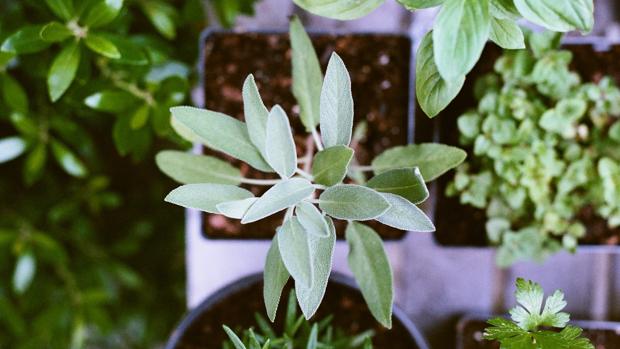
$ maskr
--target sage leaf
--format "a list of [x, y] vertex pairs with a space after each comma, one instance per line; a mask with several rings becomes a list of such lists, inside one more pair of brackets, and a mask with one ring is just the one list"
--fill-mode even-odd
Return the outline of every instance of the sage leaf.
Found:
[[433, 180], [462, 163], [467, 156], [466, 152], [458, 148], [442, 144], [430, 143], [423, 143], [394, 147], [383, 152], [372, 161], [372, 168], [376, 174], [380, 174], [392, 169], [418, 167], [425, 181], [429, 182]]
[[275, 321], [276, 315], [282, 292], [288, 280], [290, 275], [284, 264], [279, 250], [278, 235], [276, 234], [273, 239], [267, 254], [264, 272], [263, 295], [265, 305], [268, 317], [273, 322]]
[[565, 32], [577, 29], [583, 32], [590, 32], [594, 23], [594, 6], [592, 0], [565, 0], [561, 1], [553, 0], [514, 0], [514, 4], [524, 18], [534, 23], [542, 26], [550, 30], [560, 32]]
[[247, 349], [240, 338], [234, 333], [235, 332], [225, 325], [223, 325], [223, 328], [230, 340], [232, 342], [235, 349]]
[[283, 178], [288, 178], [292, 176], [297, 168], [297, 161], [296, 148], [288, 118], [284, 110], [277, 104], [268, 115], [266, 133], [266, 145], [265, 149], [266, 155], [266, 159], [270, 166]]
[[281, 228], [279, 228], [277, 233], [278, 247], [284, 264], [286, 268], [295, 281], [298, 289], [301, 286], [311, 289], [313, 282], [313, 271], [310, 253], [309, 238], [308, 234], [303, 228], [295, 216], [285, 221]]
[[296, 283], [296, 292], [298, 301], [301, 309], [306, 319], [311, 318], [316, 312], [324, 296], [327, 286], [332, 267], [334, 249], [336, 242], [336, 231], [332, 220], [327, 217], [326, 219], [329, 229], [329, 233], [328, 237], [321, 237], [313, 234], [309, 234], [308, 241], [310, 248], [311, 263], [313, 270], [313, 282], [312, 287], [308, 288]]
[[350, 222], [347, 227], [345, 235], [349, 248], [348, 263], [350, 268], [353, 273], [371, 313], [382, 325], [389, 329], [392, 325], [392, 310], [393, 298], [392, 271], [385, 251], [381, 240], [378, 234], [368, 226], [355, 222]]
[[179, 187], [173, 190], [166, 196], [165, 201], [174, 204], [184, 207], [200, 210], [205, 212], [219, 214], [219, 211], [216, 206], [223, 202], [245, 199], [255, 197], [252, 193], [245, 189], [233, 185], [221, 184], [199, 183], [201, 184], [187, 184]]
[[292, 78], [293, 80], [292, 91], [300, 107], [300, 117], [303, 124], [308, 132], [313, 131], [320, 121], [319, 111], [321, 91], [323, 83], [323, 76], [317, 55], [313, 45], [301, 22], [297, 16], [294, 16], [290, 24], [290, 36], [292, 51]]
[[319, 207], [326, 213], [332, 217], [344, 220], [370, 220], [380, 216], [388, 210], [390, 205], [386, 199], [380, 194], [374, 190], [363, 186], [348, 184], [341, 184], [326, 189], [319, 197]]
[[321, 92], [320, 101], [320, 127], [322, 139], [326, 148], [338, 145], [349, 145], [351, 139], [353, 123], [353, 99], [351, 89], [351, 83], [349, 74], [341, 58], [334, 52], [329, 61]]
[[422, 9], [434, 7], [442, 4], [445, 0], [396, 0], [402, 5], [409, 10], [412, 11], [419, 9]]
[[384, 193], [383, 196], [387, 199], [391, 206], [385, 213], [376, 219], [378, 221], [384, 224], [404, 231], [425, 232], [432, 232], [436, 230], [432, 222], [425, 214], [425, 213], [414, 204], [405, 198], [391, 193]]
[[81, 51], [77, 42], [72, 42], [65, 46], [55, 58], [53, 61], [48, 73], [47, 82], [49, 95], [52, 102], [56, 102], [66, 91], [70, 86], [75, 78], [80, 61]]
[[117, 59], [121, 57], [120, 53], [116, 46], [111, 41], [104, 37], [99, 35], [93, 34], [88, 34], [85, 40], [86, 46], [94, 52], [106, 57], [113, 59]]
[[513, 20], [507, 19], [501, 19], [493, 18], [491, 21], [490, 39], [499, 46], [505, 49], [525, 49], [525, 40], [524, 35], [520, 27]]
[[38, 52], [50, 46], [50, 44], [42, 39], [40, 35], [44, 25], [29, 25], [23, 27], [13, 34], [6, 38], [0, 47], [0, 50], [4, 52], [8, 52], [16, 54], [26, 54]]
[[320, 211], [312, 204], [306, 201], [302, 201], [297, 204], [295, 208], [295, 213], [297, 216], [300, 223], [303, 227], [308, 233], [316, 235], [320, 237], [328, 237], [330, 232], [326, 217], [322, 215]]
[[223, 215], [227, 217], [236, 219], [240, 219], [246, 214], [249, 209], [258, 199], [253, 197], [251, 198], [223, 202], [216, 205], [216, 209]]
[[84, 26], [94, 28], [103, 26], [110, 23], [117, 17], [121, 10], [123, 6], [123, 0], [99, 0], [94, 5], [90, 7], [88, 11], [84, 16], [83, 22]]
[[348, 167], [353, 157], [353, 150], [346, 146], [339, 145], [337, 146], [329, 147], [317, 153], [314, 157], [312, 165], [312, 174], [316, 183], [328, 186], [332, 186], [341, 182], [345, 177], [347, 173]]
[[13, 136], [12, 137], [0, 138], [0, 163], [7, 162], [16, 158], [23, 154], [26, 149], [26, 143], [21, 137]]
[[440, 112], [447, 107], [450, 102], [458, 95], [465, 81], [465, 75], [451, 81], [444, 80], [439, 72], [435, 62], [432, 33], [431, 31], [425, 35], [418, 50], [416, 62], [416, 95], [421, 108], [431, 118], [435, 116]]
[[156, 164], [162, 172], [176, 181], [183, 184], [202, 183], [226, 184], [235, 185], [240, 184], [241, 174], [240, 170], [234, 167], [227, 162], [214, 157], [191, 154], [186, 152], [170, 150], [160, 151], [156, 156]]
[[300, 178], [291, 178], [279, 182], [262, 195], [254, 205], [250, 209], [240, 222], [243, 224], [250, 223], [271, 215], [294, 205], [311, 195], [314, 191], [313, 185], [307, 180]]
[[61, 143], [57, 141], [53, 140], [51, 143], [52, 154], [58, 163], [65, 172], [75, 177], [81, 178], [86, 176], [88, 172], [85, 166], [71, 150]]
[[47, 5], [54, 14], [59, 17], [66, 21], [71, 20], [75, 13], [73, 4], [73, 0], [46, 0]]
[[29, 252], [25, 252], [20, 255], [18, 259], [14, 270], [12, 283], [13, 285], [13, 289], [16, 294], [21, 295], [28, 289], [31, 284], [36, 272], [36, 260], [34, 255]]
[[373, 11], [382, 4], [386, 0], [358, 0], [354, 1], [348, 0], [293, 0], [296, 4], [308, 12], [324, 17], [341, 20], [350, 20], [363, 17]]
[[73, 36], [73, 32], [65, 25], [58, 22], [50, 22], [41, 29], [40, 35], [41, 39], [47, 42], [53, 43], [54, 42], [60, 42], [65, 40], [72, 36]]
[[436, 64], [443, 79], [450, 82], [457, 82], [472, 69], [480, 57], [489, 35], [490, 27], [490, 18], [488, 0], [446, 0], [443, 5], [434, 23], [433, 30], [434, 55]]
[[402, 169], [396, 169], [387, 171], [377, 175], [369, 180], [366, 184], [368, 187], [383, 193], [390, 193], [398, 195], [408, 200], [414, 204], [420, 203], [428, 199], [429, 193], [422, 176], [418, 168], [404, 168]]
[[173, 107], [171, 110], [173, 116], [185, 129], [189, 129], [194, 134], [199, 137], [202, 143], [211, 148], [217, 150], [234, 157], [247, 163], [251, 166], [261, 171], [268, 172], [272, 172], [271, 168], [265, 161], [257, 149], [250, 140], [247, 128], [244, 123], [224, 114], [203, 109], [191, 107]]
[[267, 121], [269, 113], [261, 98], [253, 76], [250, 74], [244, 82], [242, 90], [244, 110], [245, 119], [250, 139], [255, 146], [265, 158], [265, 146], [267, 137], [266, 135]]

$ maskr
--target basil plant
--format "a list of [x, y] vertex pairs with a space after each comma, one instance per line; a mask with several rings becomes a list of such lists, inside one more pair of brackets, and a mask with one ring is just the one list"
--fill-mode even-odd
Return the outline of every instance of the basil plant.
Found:
[[[522, 18], [552, 31], [563, 32], [578, 30], [585, 33], [591, 31], [594, 21], [593, 13], [594, 9], [593, 0], [398, 0], [403, 6], [412, 11], [428, 8], [440, 7], [432, 29], [424, 38], [419, 48], [416, 70], [416, 91], [421, 108], [428, 116], [433, 117], [443, 110], [457, 95], [462, 88], [466, 75], [473, 69], [489, 39], [504, 49], [518, 49], [525, 48], [524, 34], [517, 23]], [[350, 20], [365, 16], [383, 4], [386, 0], [293, 0], [296, 4], [308, 11], [317, 15], [342, 20]]]
[[596, 82], [582, 82], [580, 76], [569, 68], [573, 57], [570, 51], [558, 50], [560, 35], [533, 34], [530, 39], [531, 50], [508, 51], [495, 62], [495, 72], [479, 78], [474, 89], [479, 105], [458, 118], [461, 144], [472, 147], [474, 156], [458, 168], [456, 176], [447, 189], [449, 195], [459, 196], [461, 203], [485, 209], [488, 219], [486, 225], [489, 242], [499, 246], [497, 262], [504, 267], [520, 260], [540, 260], [560, 249], [574, 250], [579, 239], [586, 234], [587, 224], [597, 219], [606, 221], [609, 230], [620, 227], [620, 89], [610, 77], [605, 77]]
[[[238, 159], [259, 171], [277, 174], [277, 179], [243, 178], [238, 169], [215, 157], [194, 155], [173, 151], [163, 151], [156, 158], [161, 170], [184, 185], [175, 189], [166, 197], [166, 201], [182, 206], [238, 219], [243, 223], [252, 223], [286, 210], [282, 224], [277, 230], [267, 257], [264, 274], [265, 280], [264, 298], [269, 318], [274, 320], [282, 289], [290, 276], [294, 279], [299, 303], [305, 317], [310, 318], [316, 311], [323, 297], [331, 269], [336, 235], [333, 219], [348, 221], [346, 236], [349, 246], [349, 264], [373, 315], [386, 327], [390, 327], [393, 296], [392, 273], [379, 235], [362, 222], [373, 220], [406, 231], [430, 232], [434, 230], [433, 223], [416, 205], [424, 201], [429, 195], [425, 182], [432, 180], [461, 163], [466, 156], [463, 150], [445, 145], [425, 144], [402, 146], [387, 150], [366, 166], [355, 165], [355, 151], [351, 146], [353, 123], [353, 102], [350, 78], [344, 63], [336, 53], [331, 55], [324, 79], [314, 47], [298, 19], [291, 22], [290, 34], [292, 43], [293, 91], [301, 111], [301, 119], [317, 151], [298, 157], [287, 113], [278, 104], [269, 109], [263, 104], [252, 74], [246, 78], [242, 91], [245, 117], [245, 123], [218, 112], [184, 106], [172, 108], [172, 124], [181, 136]], [[239, 185], [261, 185], [270, 187], [262, 196], [258, 197]], [[374, 176], [366, 183], [356, 182], [359, 172], [374, 172]]]

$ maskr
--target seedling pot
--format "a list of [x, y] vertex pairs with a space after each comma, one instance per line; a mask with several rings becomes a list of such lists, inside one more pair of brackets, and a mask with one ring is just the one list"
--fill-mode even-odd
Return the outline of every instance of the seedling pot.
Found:
[[[434, 234], [435, 242], [444, 247], [484, 248], [488, 246], [485, 228], [486, 215], [483, 210], [460, 204], [458, 197], [449, 197], [445, 195], [446, 186], [453, 178], [453, 172], [443, 176], [430, 186], [431, 193], [429, 205], [437, 229]], [[496, 46], [488, 44], [478, 64], [470, 74], [460, 95], [437, 117], [430, 119], [417, 106], [415, 111], [414, 134], [414, 142], [438, 142], [459, 147], [458, 137], [457, 118], [468, 110], [477, 107], [477, 101], [473, 95], [473, 86], [478, 77], [493, 70], [494, 63], [501, 53], [500, 49]], [[610, 44], [606, 39], [595, 37], [570, 37], [564, 40], [564, 47], [574, 53], [572, 68], [577, 71], [584, 81], [596, 80], [604, 76], [610, 76], [620, 83], [620, 66], [616, 64], [620, 59], [620, 46]], [[606, 235], [598, 234], [592, 226], [588, 226], [588, 233], [579, 246], [580, 251], [620, 253], [620, 236], [614, 231], [608, 231]], [[470, 149], [466, 149], [470, 157], [474, 156]]]
[[[166, 345], [165, 349], [202, 348], [219, 348], [226, 337], [221, 325], [225, 324], [233, 329], [255, 327], [254, 313], [265, 314], [262, 296], [262, 274], [255, 274], [240, 279], [217, 291], [188, 313], [173, 332]], [[416, 327], [399, 308], [394, 307], [393, 326], [392, 330], [383, 329], [372, 317], [361, 295], [351, 279], [340, 274], [332, 273], [324, 300], [314, 318], [323, 319], [330, 314], [334, 316], [333, 325], [349, 332], [357, 333], [373, 328], [376, 332], [373, 342], [375, 349], [428, 349], [427, 343]], [[286, 306], [284, 301], [279, 307], [275, 327], [282, 326]], [[289, 295], [290, 285], [284, 291], [283, 296]]]
[[[499, 344], [484, 340], [481, 335], [487, 326], [486, 321], [497, 316], [478, 314], [470, 314], [461, 318], [457, 325], [457, 338], [456, 349], [499, 349]], [[589, 338], [596, 349], [608, 349], [620, 347], [620, 323], [616, 322], [598, 321], [571, 321], [571, 324], [582, 328], [584, 336]]]
[[[412, 41], [406, 34], [347, 33], [341, 34], [311, 32], [313, 42], [324, 71], [331, 54], [334, 50], [341, 56], [351, 74], [355, 113], [354, 126], [365, 120], [367, 127], [366, 135], [358, 142], [353, 143], [359, 165], [368, 165], [373, 158], [389, 147], [408, 144], [412, 137], [413, 110]], [[221, 112], [243, 120], [242, 86], [246, 76], [253, 73], [265, 105], [270, 108], [278, 103], [287, 112], [293, 128], [298, 156], [303, 156], [313, 146], [299, 118], [299, 109], [291, 91], [291, 54], [288, 31], [237, 32], [209, 29], [202, 35], [200, 67], [202, 107]], [[214, 239], [231, 239], [270, 240], [281, 223], [284, 212], [254, 223], [243, 225], [238, 221], [217, 215], [203, 214], [201, 219], [203, 236]], [[202, 149], [207, 154], [217, 156], [240, 168], [243, 174], [252, 178], [271, 179], [270, 175], [255, 170], [233, 158]], [[385, 239], [401, 239], [404, 232], [378, 224], [370, 225]], [[243, 185], [257, 196], [265, 192], [265, 187]], [[336, 228], [340, 235], [344, 232], [344, 222], [337, 222]]]

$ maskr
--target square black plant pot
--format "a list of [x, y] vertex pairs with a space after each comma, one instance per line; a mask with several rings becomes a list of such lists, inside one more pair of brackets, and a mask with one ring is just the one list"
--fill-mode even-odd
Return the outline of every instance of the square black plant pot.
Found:
[[[355, 125], [364, 120], [368, 124], [366, 138], [355, 146], [357, 160], [362, 165], [367, 165], [377, 155], [389, 147], [409, 144], [413, 135], [413, 80], [412, 39], [406, 34], [364, 33], [332, 33], [310, 32], [311, 37], [324, 72], [331, 53], [335, 51], [341, 56], [351, 75], [355, 114]], [[269, 108], [279, 103], [288, 114], [294, 131], [299, 155], [305, 152], [307, 143], [306, 134], [299, 118], [299, 110], [291, 91], [291, 53], [288, 31], [241, 32], [209, 29], [201, 37], [201, 56], [199, 67], [201, 83], [202, 107], [227, 114], [243, 120], [242, 86], [246, 76], [253, 73], [264, 103]], [[215, 239], [239, 239], [262, 240], [271, 239], [282, 220], [284, 212], [258, 222], [242, 225], [238, 221], [218, 215], [202, 214], [202, 232], [205, 237]], [[203, 152], [226, 160], [240, 169], [246, 177], [266, 179], [270, 176], [255, 170], [235, 159], [203, 148]], [[384, 239], [401, 239], [405, 232], [378, 224], [371, 224]], [[256, 195], [261, 195], [266, 187], [254, 186], [244, 186]], [[344, 222], [335, 221], [339, 239], [344, 231]]]
[[[455, 248], [484, 248], [488, 246], [485, 228], [486, 216], [484, 210], [460, 204], [458, 197], [449, 197], [445, 195], [446, 187], [454, 177], [454, 170], [434, 182], [429, 189], [431, 193], [430, 198], [431, 215], [436, 227], [434, 235], [435, 240], [440, 246]], [[469, 75], [462, 90], [455, 100], [442, 112], [433, 119], [429, 119], [416, 103], [414, 127], [414, 142], [437, 142], [460, 147], [457, 120], [460, 115], [477, 106], [473, 91], [475, 81], [481, 76], [492, 71], [495, 62], [502, 52], [496, 45], [488, 44], [478, 63]], [[620, 45], [613, 45], [603, 38], [597, 37], [566, 37], [563, 42], [563, 48], [570, 50], [574, 56], [571, 68], [578, 72], [584, 81], [594, 81], [604, 76], [612, 76], [620, 86]], [[620, 253], [620, 230], [607, 230], [602, 237], [597, 231], [605, 230], [598, 224], [595, 228], [589, 227], [588, 238], [580, 242], [579, 250], [590, 252], [611, 252]], [[475, 156], [470, 149], [466, 149], [469, 157]]]

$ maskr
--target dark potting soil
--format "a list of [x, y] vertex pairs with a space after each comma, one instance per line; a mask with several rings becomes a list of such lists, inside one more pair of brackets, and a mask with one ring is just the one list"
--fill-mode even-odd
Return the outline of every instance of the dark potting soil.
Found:
[[[462, 343], [457, 343], [457, 348], [462, 349], [499, 349], [500, 347], [498, 343], [489, 341], [483, 339], [483, 332], [488, 325], [485, 321], [479, 320], [471, 320], [460, 324], [459, 333], [462, 334]], [[620, 333], [610, 329], [589, 329], [585, 328], [583, 334], [585, 337], [589, 338], [596, 349], [611, 349], [620, 348]]]
[[[453, 173], [441, 177], [437, 182], [435, 216], [436, 231], [434, 234], [436, 241], [442, 245], [453, 246], [487, 246], [487, 241], [485, 228], [486, 216], [484, 211], [468, 205], [461, 205], [457, 197], [446, 197], [445, 192], [446, 185], [453, 179]], [[473, 87], [477, 78], [492, 71], [494, 63], [501, 53], [497, 46], [488, 45], [474, 70], [469, 74], [462, 91], [449, 107], [431, 121], [417, 106], [416, 110], [414, 139], [415, 143], [434, 140], [428, 135], [433, 135], [438, 142], [452, 145], [460, 146], [458, 139], [459, 133], [456, 122], [459, 116], [468, 110], [477, 107], [477, 102], [473, 94]], [[604, 76], [611, 76], [620, 84], [620, 67], [617, 63], [620, 59], [620, 46], [612, 46], [609, 51], [598, 52], [590, 45], [565, 45], [574, 55], [572, 68], [579, 73], [583, 81], [597, 81]], [[615, 245], [620, 244], [620, 229], [610, 229], [607, 225], [605, 220], [595, 214], [591, 208], [584, 208], [577, 217], [587, 226], [587, 234], [580, 242], [581, 244], [604, 245]], [[467, 156], [473, 156], [470, 148]]]
[[[218, 349], [227, 338], [222, 328], [223, 324], [229, 326], [239, 334], [245, 329], [252, 327], [257, 328], [254, 318], [254, 313], [259, 313], [266, 317], [262, 295], [262, 281], [233, 294], [198, 317], [181, 339], [175, 349]], [[376, 322], [370, 313], [361, 295], [349, 287], [341, 284], [330, 283], [322, 303], [312, 321], [319, 321], [333, 314], [332, 326], [349, 335], [358, 334], [372, 328], [376, 333], [373, 339], [374, 349], [414, 349], [418, 348], [406, 329], [395, 317], [393, 321], [393, 327], [390, 331], [384, 328]], [[290, 282], [283, 294], [274, 326], [276, 333], [282, 333], [283, 321], [285, 316], [286, 304], [291, 287]]]
[[[339, 36], [329, 35], [318, 35], [313, 37], [313, 42], [324, 71], [332, 52], [336, 51], [347, 65], [352, 81], [356, 125], [364, 119], [368, 125], [366, 137], [354, 147], [359, 164], [368, 165], [373, 158], [389, 147], [406, 144], [408, 139], [409, 73], [411, 43], [408, 37], [393, 35], [356, 34]], [[243, 121], [242, 86], [246, 76], [253, 73], [265, 105], [270, 108], [276, 104], [281, 105], [288, 114], [295, 132], [298, 156], [303, 156], [309, 148], [314, 146], [308, 137], [299, 119], [299, 110], [291, 91], [291, 53], [288, 34], [242, 33], [229, 33], [215, 32], [208, 36], [205, 43], [204, 84], [206, 108], [225, 113]], [[282, 222], [283, 212], [255, 223], [242, 225], [238, 221], [218, 215], [204, 214], [204, 233], [212, 238], [270, 239], [274, 234], [275, 230]], [[258, 171], [235, 159], [205, 149], [206, 153], [223, 158], [239, 168], [246, 177], [263, 179], [276, 177]], [[403, 236], [403, 232], [373, 222], [369, 224], [384, 238], [399, 238]], [[259, 186], [245, 186], [256, 195], [260, 195], [268, 188]], [[340, 237], [344, 230], [344, 222], [335, 222]]]

